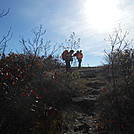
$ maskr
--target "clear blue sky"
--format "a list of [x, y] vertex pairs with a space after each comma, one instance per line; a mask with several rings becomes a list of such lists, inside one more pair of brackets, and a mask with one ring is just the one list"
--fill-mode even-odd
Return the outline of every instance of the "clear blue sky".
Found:
[[[81, 38], [80, 47], [83, 51], [84, 56], [82, 66], [94, 66], [101, 65], [104, 60], [104, 49], [109, 49], [110, 45], [104, 41], [104, 38], [107, 38], [108, 35], [112, 33], [113, 29], [120, 23], [125, 30], [130, 31], [130, 38], [134, 37], [134, 0], [0, 0], [0, 11], [10, 8], [10, 11], [8, 15], [0, 19], [0, 40], [4, 34], [6, 34], [10, 26], [12, 27], [12, 31], [13, 35], [12, 39], [8, 42], [8, 46], [7, 51], [14, 50], [20, 51], [21, 47], [19, 41], [19, 36], [22, 36], [27, 39], [32, 37], [31, 29], [38, 26], [43, 25], [44, 29], [46, 29], [45, 40], [50, 40], [53, 45], [56, 43], [60, 45], [60, 44], [65, 42], [65, 39], [68, 39], [71, 34], [75, 32], [76, 38]], [[60, 54], [62, 50], [58, 52]]]

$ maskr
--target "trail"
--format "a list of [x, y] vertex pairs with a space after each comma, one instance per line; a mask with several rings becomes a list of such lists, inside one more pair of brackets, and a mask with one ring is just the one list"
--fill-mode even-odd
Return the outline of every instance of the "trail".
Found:
[[97, 98], [101, 88], [103, 87], [105, 83], [102, 82], [100, 78], [100, 76], [101, 68], [82, 68], [78, 70], [80, 74], [80, 79], [82, 80], [86, 80], [86, 84], [85, 87], [78, 91], [78, 95], [77, 96], [72, 98], [72, 102], [71, 105], [67, 106], [65, 109], [65, 114], [64, 112], [66, 126], [67, 126], [63, 132], [63, 134], [94, 134], [93, 131], [93, 118], [96, 112], [97, 104]]

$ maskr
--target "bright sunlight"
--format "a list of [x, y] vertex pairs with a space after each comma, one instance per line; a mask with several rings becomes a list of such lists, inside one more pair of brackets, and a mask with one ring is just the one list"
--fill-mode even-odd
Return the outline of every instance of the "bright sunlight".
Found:
[[115, 23], [117, 23], [117, 21], [121, 13], [118, 8], [117, 5], [118, 7], [119, 0], [86, 0], [86, 2], [84, 4], [84, 12], [87, 23], [91, 24], [93, 28], [99, 32], [103, 32], [111, 30], [111, 28], [115, 27]]

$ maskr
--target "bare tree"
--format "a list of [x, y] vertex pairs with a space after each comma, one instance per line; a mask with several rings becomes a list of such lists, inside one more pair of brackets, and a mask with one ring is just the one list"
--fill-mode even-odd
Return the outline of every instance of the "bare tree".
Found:
[[63, 49], [68, 49], [68, 50], [70, 49], [73, 50], [71, 49], [76, 50], [80, 47], [80, 39], [79, 37], [76, 41], [75, 37], [75, 33], [73, 32], [69, 38], [70, 39], [66, 39], [65, 41], [65, 45], [63, 45]]
[[[11, 41], [12, 36], [11, 31], [11, 27], [10, 27], [6, 35], [3, 35], [2, 39], [0, 41], [0, 52], [2, 59], [4, 57], [4, 53], [6, 49], [7, 45], [7, 43], [10, 39]], [[0, 18], [4, 17], [5, 16], [9, 13], [10, 9], [9, 7], [7, 11], [3, 10], [0, 14]]]
[[39, 28], [37, 27], [33, 29], [32, 30], [32, 34], [33, 32], [34, 36], [32, 40], [28, 39], [27, 41], [22, 37], [21, 36], [19, 42], [20, 42], [24, 49], [24, 52], [27, 53], [31, 53], [35, 55], [36, 57], [38, 55], [41, 48], [43, 44], [43, 40], [42, 36], [45, 34], [46, 30], [42, 30], [42, 26], [41, 24]]
[[31, 39], [25, 40], [24, 37], [20, 37], [20, 40], [19, 41], [23, 47], [24, 51], [24, 53], [30, 53], [35, 55], [33, 56], [37, 56], [42, 52], [45, 57], [49, 57], [47, 56], [55, 54], [59, 49], [60, 49], [61, 45], [58, 46], [56, 43], [54, 46], [50, 44], [52, 42], [48, 41], [47, 40], [44, 44], [44, 37], [43, 37], [46, 32], [47, 31], [43, 29], [42, 25], [40, 25], [40, 26], [33, 29], [32, 30], [33, 36], [34, 34], [32, 41]]
[[111, 69], [110, 69], [112, 77], [112, 84], [113, 88], [115, 88], [116, 78], [115, 80], [115, 75], [118, 75], [115, 72], [115, 70], [119, 69], [117, 68], [115, 69], [116, 66], [120, 64], [118, 59], [120, 58], [120, 52], [121, 52], [125, 49], [129, 47], [132, 42], [132, 40], [128, 40], [127, 38], [129, 34], [129, 32], [127, 31], [123, 32], [123, 31], [120, 25], [119, 26], [119, 27], [114, 30], [112, 35], [109, 35], [107, 39], [104, 40], [107, 41], [111, 46], [111, 50], [112, 51], [108, 52], [105, 50], [104, 50], [106, 55], [106, 59], [107, 59], [109, 66], [110, 64]]

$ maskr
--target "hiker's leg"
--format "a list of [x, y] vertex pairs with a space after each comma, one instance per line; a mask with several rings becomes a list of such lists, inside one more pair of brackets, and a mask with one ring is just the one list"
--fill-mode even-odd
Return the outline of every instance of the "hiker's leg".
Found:
[[65, 60], [66, 64], [66, 71], [68, 71], [68, 64], [67, 60]]
[[70, 70], [71, 66], [70, 61], [68, 61], [68, 70]]
[[81, 64], [82, 60], [80, 60], [80, 66], [81, 68]]
[[68, 60], [66, 60], [66, 71], [69, 71], [70, 65], [70, 61]]
[[80, 69], [81, 65], [81, 60], [80, 59], [78, 60], [79, 64], [78, 66]]

